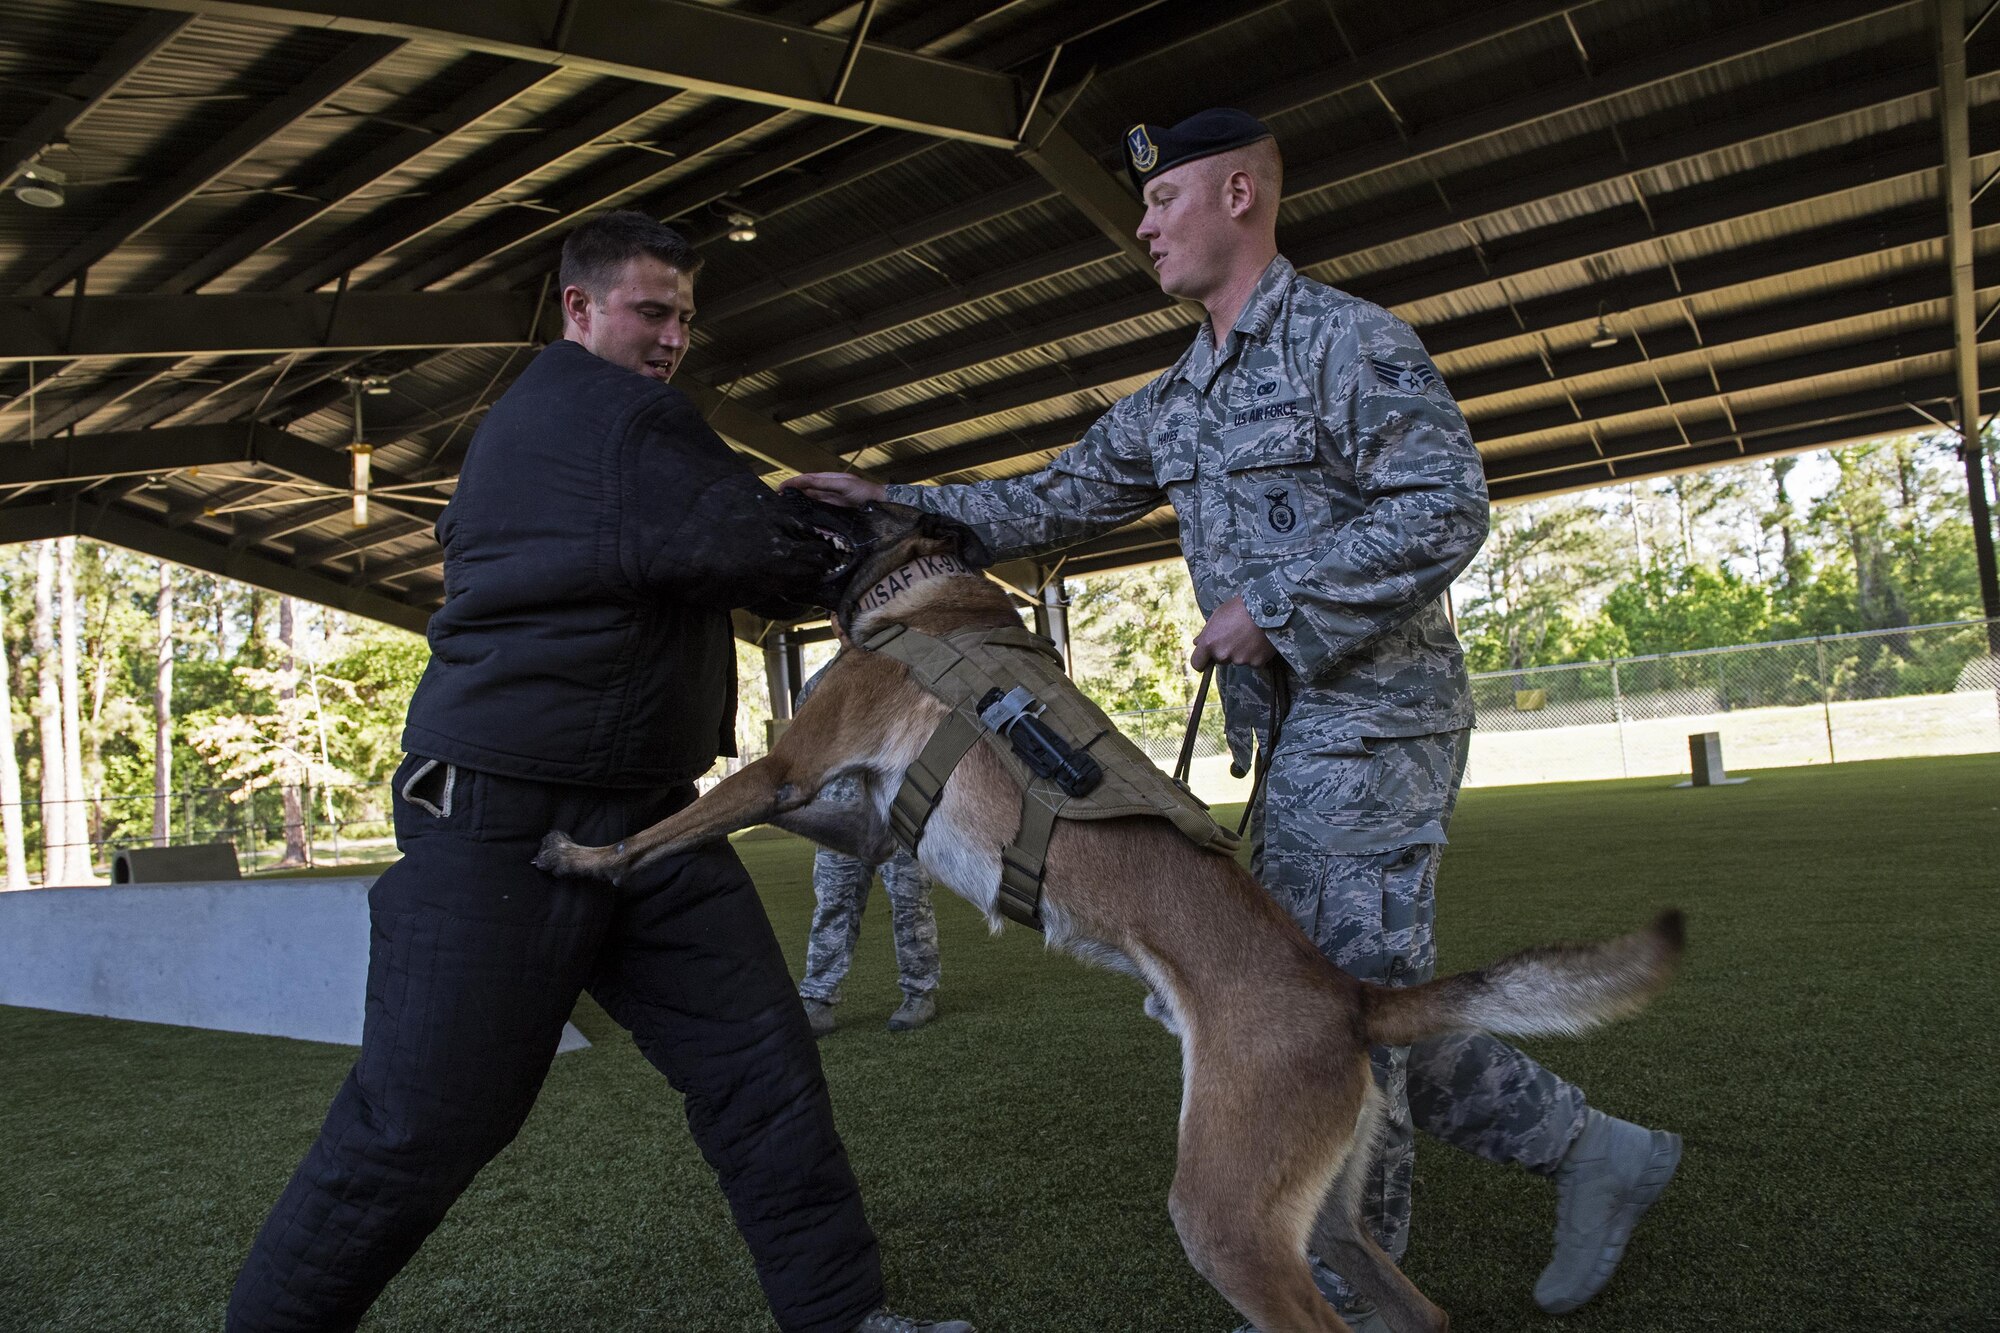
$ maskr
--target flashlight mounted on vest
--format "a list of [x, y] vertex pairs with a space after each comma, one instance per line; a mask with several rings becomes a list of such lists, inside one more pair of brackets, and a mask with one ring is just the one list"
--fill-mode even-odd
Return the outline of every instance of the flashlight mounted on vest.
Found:
[[1103, 769], [1090, 755], [1076, 750], [1040, 717], [1043, 707], [1025, 687], [1016, 687], [1005, 693], [993, 688], [979, 701], [980, 719], [988, 728], [1007, 739], [1015, 751], [1037, 777], [1054, 780], [1070, 797], [1084, 797], [1102, 781]]

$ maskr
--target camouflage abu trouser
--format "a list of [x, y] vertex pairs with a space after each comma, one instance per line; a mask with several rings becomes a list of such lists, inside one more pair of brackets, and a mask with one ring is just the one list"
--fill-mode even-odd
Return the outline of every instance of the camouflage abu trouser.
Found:
[[[1296, 713], [1285, 728], [1310, 735], [1303, 749], [1282, 742], [1274, 759], [1263, 809], [1254, 821], [1253, 866], [1261, 882], [1332, 962], [1359, 978], [1391, 985], [1419, 984], [1435, 974], [1434, 884], [1466, 759], [1468, 731], [1413, 737], [1328, 740], [1296, 726]], [[1377, 1048], [1372, 1054], [1377, 1082], [1387, 1096], [1388, 1121], [1364, 1193], [1363, 1219], [1386, 1250], [1400, 1261], [1408, 1245], [1415, 1128], [1483, 1158], [1552, 1174], [1583, 1125], [1584, 1095], [1523, 1053], [1484, 1034], [1451, 1034], [1407, 1048]]]
[[[839, 1003], [839, 987], [850, 967], [875, 867], [859, 859], [820, 848], [814, 860], [815, 909], [809, 938], [806, 975], [800, 986], [801, 997], [829, 1004]], [[937, 987], [941, 971], [935, 917], [930, 904], [930, 881], [908, 852], [900, 850], [880, 868], [890, 905], [901, 991], [910, 996], [926, 995]]]

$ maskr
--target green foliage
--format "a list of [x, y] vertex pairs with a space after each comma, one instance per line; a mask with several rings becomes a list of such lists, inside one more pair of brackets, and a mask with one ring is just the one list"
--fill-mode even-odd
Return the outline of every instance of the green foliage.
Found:
[[1070, 581], [1070, 626], [1076, 677], [1082, 688], [1108, 712], [1183, 707], [1191, 700], [1198, 677], [1187, 665], [1192, 643], [1205, 624], [1183, 565], [1179, 561]]
[[1764, 637], [1770, 623], [1769, 593], [1726, 569], [1696, 565], [1674, 568], [1656, 567], [1620, 584], [1605, 598], [1604, 617], [1621, 631], [1630, 654], [1641, 655], [1755, 642]]
[[1495, 670], [1960, 620], [1981, 614], [1964, 476], [1953, 440], [1898, 436], [1807, 456], [1752, 463], [1497, 509], [1489, 541], [1456, 587], [1461, 632], [1473, 670]]

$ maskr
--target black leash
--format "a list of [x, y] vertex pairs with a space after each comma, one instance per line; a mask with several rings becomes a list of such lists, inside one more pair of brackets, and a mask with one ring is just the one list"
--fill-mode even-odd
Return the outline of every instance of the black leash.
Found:
[[[1277, 745], [1282, 721], [1288, 709], [1289, 682], [1281, 660], [1269, 668], [1271, 679], [1271, 703], [1265, 743], [1259, 747], [1254, 766], [1253, 787], [1236, 830], [1239, 839], [1244, 833], [1267, 780], [1272, 755]], [[1171, 779], [1186, 790], [1199, 727], [1215, 670], [1212, 664], [1205, 669], [1192, 705], [1182, 744]]]

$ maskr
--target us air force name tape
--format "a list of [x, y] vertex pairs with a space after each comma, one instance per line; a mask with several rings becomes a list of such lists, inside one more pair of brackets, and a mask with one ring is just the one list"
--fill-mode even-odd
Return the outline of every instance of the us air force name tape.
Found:
[[1242, 111], [1219, 107], [1198, 113], [1169, 128], [1146, 124], [1135, 124], [1125, 135], [1124, 147], [1128, 173], [1136, 188], [1143, 191], [1147, 182], [1174, 167], [1272, 137], [1264, 123]]

